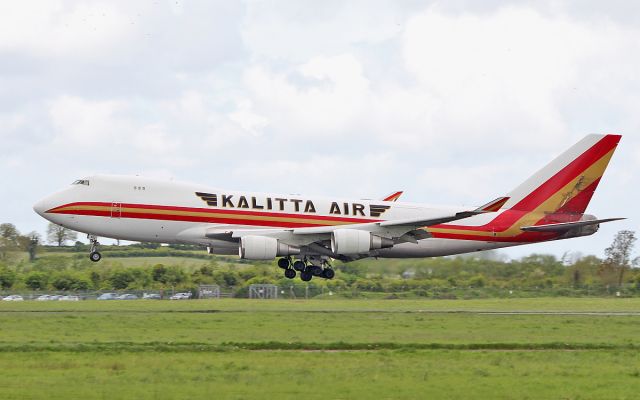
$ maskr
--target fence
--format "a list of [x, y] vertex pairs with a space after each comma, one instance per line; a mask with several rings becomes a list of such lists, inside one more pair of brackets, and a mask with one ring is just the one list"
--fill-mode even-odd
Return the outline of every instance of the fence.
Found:
[[398, 287], [393, 290], [377, 287], [356, 287], [352, 286], [332, 287], [323, 284], [292, 282], [273, 286], [268, 296], [263, 286], [263, 293], [257, 292], [251, 294], [250, 286], [236, 287], [221, 287], [217, 285], [205, 285], [201, 287], [177, 288], [166, 290], [149, 289], [143, 290], [99, 291], [44, 291], [10, 290], [0, 291], [0, 297], [19, 294], [25, 300], [35, 300], [42, 295], [63, 296], [78, 296], [80, 300], [94, 300], [102, 295], [111, 293], [114, 297], [126, 294], [131, 294], [140, 299], [169, 299], [174, 295], [180, 293], [189, 293], [190, 297], [185, 296], [180, 299], [214, 298], [261, 298], [302, 299], [340, 297], [345, 298], [420, 298], [443, 299], [504, 298], [531, 297], [640, 297], [640, 289], [634, 284], [627, 284], [620, 288], [603, 286], [557, 287], [516, 287], [506, 288], [484, 287], [443, 287], [421, 288]]

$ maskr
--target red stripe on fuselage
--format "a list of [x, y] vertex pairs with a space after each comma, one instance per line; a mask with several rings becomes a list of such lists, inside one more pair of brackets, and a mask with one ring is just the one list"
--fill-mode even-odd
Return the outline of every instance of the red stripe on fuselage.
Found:
[[532, 243], [546, 241], [556, 239], [559, 235], [558, 233], [548, 232], [523, 232], [515, 236], [501, 237], [484, 236], [471, 234], [450, 233], [438, 232], [430, 232], [434, 238], [477, 241], [486, 242], [524, 243]]
[[[63, 205], [47, 211], [51, 213], [94, 216], [111, 217], [115, 211], [120, 218], [146, 219], [211, 223], [223, 223], [227, 224], [261, 226], [298, 228], [305, 227], [326, 226], [326, 224], [316, 224], [306, 221], [295, 222], [287, 221], [276, 221], [233, 218], [233, 216], [246, 216], [280, 218], [284, 218], [304, 220], [315, 220], [340, 223], [367, 223], [381, 221], [377, 219], [370, 219], [317, 215], [237, 210], [215, 209], [156, 205], [124, 203], [89, 202], [77, 202]], [[132, 208], [148, 210], [156, 210], [182, 212], [194, 212], [212, 214], [224, 214], [228, 218], [217, 216], [196, 216], [147, 212], [127, 212], [125, 208]], [[109, 207], [109, 210], [64, 210], [63, 207], [86, 206]], [[117, 203], [120, 207], [112, 207]]]

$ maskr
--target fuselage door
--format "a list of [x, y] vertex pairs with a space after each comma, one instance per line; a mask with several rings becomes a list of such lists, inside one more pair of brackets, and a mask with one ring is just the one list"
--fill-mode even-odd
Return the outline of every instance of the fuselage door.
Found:
[[117, 203], [113, 202], [111, 206], [111, 217], [114, 218], [121, 218], [122, 208], [122, 203]]

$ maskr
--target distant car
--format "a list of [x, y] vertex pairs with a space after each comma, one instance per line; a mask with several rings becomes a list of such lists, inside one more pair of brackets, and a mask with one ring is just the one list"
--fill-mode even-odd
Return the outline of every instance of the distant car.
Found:
[[191, 298], [192, 294], [189, 292], [184, 292], [182, 293], [177, 293], [171, 296], [170, 299], [171, 300], [186, 300]]
[[98, 297], [97, 296], [97, 300], [113, 300], [117, 299], [118, 295], [115, 293], [104, 293]]
[[75, 295], [67, 295], [59, 297], [58, 301], [79, 301], [80, 299], [80, 297]]
[[123, 294], [121, 295], [116, 297], [117, 300], [137, 300], [138, 298], [139, 297], [133, 294]]
[[22, 296], [18, 295], [10, 295], [3, 298], [1, 299], [4, 301], [22, 301], [24, 300]]
[[51, 295], [45, 295], [47, 294], [39, 296], [34, 300], [39, 301], [48, 301], [57, 300], [59, 296]]
[[145, 293], [144, 295], [143, 293], [143, 299], [145, 299], [154, 300], [152, 299], [160, 300], [161, 298], [160, 294], [155, 293], [151, 293], [149, 294]]

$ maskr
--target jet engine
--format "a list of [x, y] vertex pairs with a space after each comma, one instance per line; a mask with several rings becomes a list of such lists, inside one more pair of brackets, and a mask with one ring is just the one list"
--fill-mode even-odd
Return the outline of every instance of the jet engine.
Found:
[[244, 259], [259, 260], [269, 260], [279, 256], [286, 256], [300, 254], [300, 249], [299, 248], [282, 243], [280, 243], [278, 239], [262, 236], [245, 236], [240, 239], [239, 254], [240, 258]]
[[353, 254], [366, 253], [372, 250], [392, 247], [394, 243], [392, 239], [380, 237], [372, 234], [366, 231], [351, 229], [337, 229], [332, 232], [331, 243], [331, 248], [334, 253], [339, 254]]

